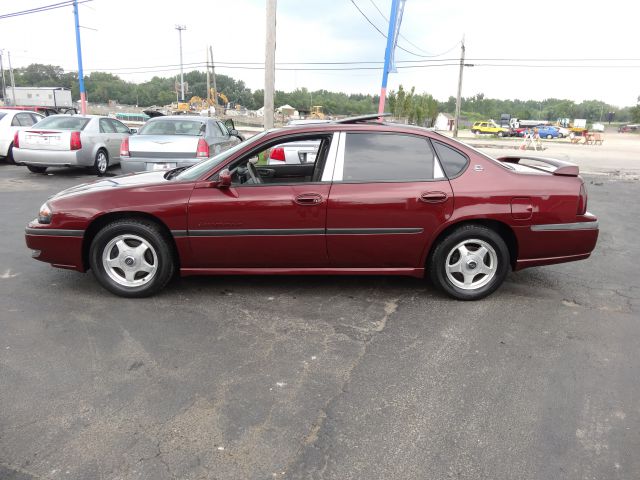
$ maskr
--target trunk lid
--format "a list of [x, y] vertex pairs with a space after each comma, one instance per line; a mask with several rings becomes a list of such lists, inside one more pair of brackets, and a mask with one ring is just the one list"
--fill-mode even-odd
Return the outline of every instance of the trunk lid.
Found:
[[199, 140], [202, 136], [178, 135], [134, 135], [129, 137], [129, 149], [131, 158], [196, 158], [196, 154]]
[[19, 132], [20, 144], [20, 149], [41, 150], [55, 150], [59, 151], [70, 150], [70, 143], [71, 131], [67, 130], [39, 129], [27, 129]]

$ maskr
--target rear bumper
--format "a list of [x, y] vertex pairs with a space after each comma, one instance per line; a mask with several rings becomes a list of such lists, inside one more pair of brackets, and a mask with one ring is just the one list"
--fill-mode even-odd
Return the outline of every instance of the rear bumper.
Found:
[[120, 163], [122, 172], [125, 173], [132, 173], [146, 171], [162, 170], [162, 168], [158, 168], [160, 165], [165, 164], [176, 165], [166, 169], [167, 170], [180, 167], [186, 167], [191, 166], [203, 160], [202, 158], [137, 158], [122, 158]]
[[529, 267], [554, 264], [580, 260], [588, 258], [596, 246], [599, 233], [599, 227], [597, 219], [594, 215], [588, 213], [579, 217], [577, 222], [558, 224], [533, 225], [529, 227], [520, 227], [515, 232], [518, 239], [519, 255], [514, 269], [518, 270]]
[[45, 228], [41, 226], [37, 227], [37, 222], [33, 222], [26, 228], [25, 237], [27, 247], [32, 250], [32, 257], [40, 261], [52, 264], [55, 267], [70, 269], [82, 272], [86, 271], [82, 257], [82, 251], [84, 230], [66, 230]]
[[67, 167], [80, 166], [87, 167], [93, 165], [94, 159], [81, 150], [67, 151], [45, 150], [37, 150], [14, 148], [13, 151], [14, 160], [18, 164], [47, 167]]

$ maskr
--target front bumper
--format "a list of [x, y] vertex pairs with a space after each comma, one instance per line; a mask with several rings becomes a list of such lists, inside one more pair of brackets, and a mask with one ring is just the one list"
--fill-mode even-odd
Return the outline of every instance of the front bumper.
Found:
[[84, 166], [82, 167], [92, 166], [94, 160], [82, 150], [67, 151], [45, 150], [38, 150], [14, 148], [13, 151], [14, 160], [17, 164], [47, 167], [63, 167]]
[[4, 157], [7, 156], [9, 147], [12, 142], [11, 140], [6, 140], [0, 139], [0, 157]]
[[70, 269], [82, 272], [86, 271], [83, 260], [82, 252], [84, 231], [80, 230], [52, 229], [42, 225], [34, 220], [27, 227], [25, 231], [25, 239], [27, 247], [33, 251], [32, 257], [40, 261], [52, 264], [55, 267]]
[[122, 172], [125, 173], [131, 173], [147, 171], [170, 170], [174, 168], [184, 167], [188, 167], [200, 162], [204, 159], [190, 158], [137, 158], [122, 158], [120, 163]]

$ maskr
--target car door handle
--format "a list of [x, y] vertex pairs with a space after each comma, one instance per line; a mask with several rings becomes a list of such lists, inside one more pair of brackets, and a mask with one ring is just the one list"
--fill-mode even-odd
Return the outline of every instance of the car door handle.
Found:
[[323, 199], [322, 195], [315, 193], [307, 193], [305, 194], [301, 194], [296, 196], [294, 200], [296, 204], [307, 206], [317, 205], [322, 203]]
[[448, 195], [444, 192], [435, 191], [437, 192], [425, 192], [421, 194], [419, 198], [422, 202], [429, 203], [440, 203], [444, 202], [448, 199]]

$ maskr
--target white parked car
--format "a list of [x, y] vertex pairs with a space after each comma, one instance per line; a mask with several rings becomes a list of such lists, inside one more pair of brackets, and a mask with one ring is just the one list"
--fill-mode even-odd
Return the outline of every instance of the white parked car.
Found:
[[273, 146], [270, 150], [267, 165], [298, 164], [314, 163], [320, 146], [320, 142], [316, 140], [303, 140], [296, 142], [292, 142], [285, 144]]
[[0, 109], [0, 158], [5, 158], [7, 162], [13, 164], [13, 144], [15, 133], [20, 130], [30, 127], [45, 117], [41, 114], [31, 111], [7, 109]]

